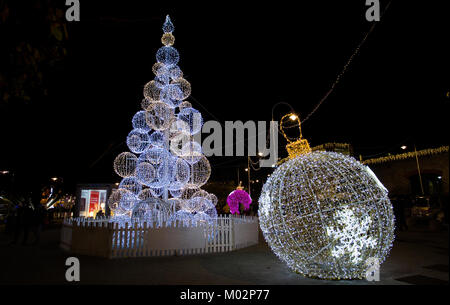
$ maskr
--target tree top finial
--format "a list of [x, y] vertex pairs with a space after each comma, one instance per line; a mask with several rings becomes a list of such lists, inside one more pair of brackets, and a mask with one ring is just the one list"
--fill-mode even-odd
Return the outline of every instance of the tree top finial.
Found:
[[174, 27], [173, 23], [172, 23], [170, 18], [169, 15], [166, 15], [166, 18], [162, 28], [165, 33], [170, 33], [174, 31]]

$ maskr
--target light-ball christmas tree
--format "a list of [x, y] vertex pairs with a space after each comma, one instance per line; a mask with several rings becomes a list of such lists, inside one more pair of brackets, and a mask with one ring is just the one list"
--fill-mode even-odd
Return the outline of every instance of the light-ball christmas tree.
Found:
[[132, 118], [132, 131], [128, 134], [126, 142], [130, 152], [119, 153], [114, 162], [114, 170], [122, 179], [118, 189], [113, 191], [109, 199], [109, 207], [114, 215], [113, 220], [122, 222], [132, 220], [156, 222], [159, 227], [164, 222], [168, 225], [177, 219], [186, 223], [211, 222], [218, 215], [215, 206], [218, 197], [199, 189], [208, 181], [211, 171], [210, 164], [202, 152], [201, 145], [194, 140], [193, 136], [201, 131], [203, 120], [201, 114], [186, 100], [191, 92], [191, 85], [184, 77], [178, 64], [180, 57], [178, 52], [173, 46], [175, 39], [173, 35], [174, 27], [168, 15], [163, 26], [162, 47], [157, 50], [156, 57], [157, 61], [152, 68], [155, 78], [146, 84], [143, 91], [144, 98], [141, 103], [142, 110], [138, 111]]
[[388, 192], [370, 169], [351, 157], [333, 152], [312, 152], [307, 141], [300, 136], [300, 140], [288, 142], [289, 160], [280, 165], [270, 176], [264, 185], [259, 200], [259, 213], [260, 226], [267, 242], [275, 254], [293, 270], [302, 275], [324, 279], [356, 279], [365, 277], [368, 266], [366, 262], [376, 260], [381, 264], [389, 253], [394, 237], [394, 219], [392, 207], [388, 197]]

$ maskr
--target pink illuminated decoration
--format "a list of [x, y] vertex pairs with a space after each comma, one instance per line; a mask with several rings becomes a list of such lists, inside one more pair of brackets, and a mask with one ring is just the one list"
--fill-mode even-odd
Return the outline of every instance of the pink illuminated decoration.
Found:
[[244, 210], [248, 210], [250, 207], [251, 202], [252, 204], [252, 200], [249, 194], [245, 191], [241, 189], [236, 189], [228, 195], [226, 202], [230, 208], [230, 213], [233, 214], [240, 214], [239, 209], [239, 205], [241, 202], [244, 206]]

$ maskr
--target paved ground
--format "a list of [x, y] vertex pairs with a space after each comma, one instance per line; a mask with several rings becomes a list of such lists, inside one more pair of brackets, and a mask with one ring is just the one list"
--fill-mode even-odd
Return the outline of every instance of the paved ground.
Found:
[[[359, 285], [374, 284], [448, 284], [448, 231], [429, 232], [417, 229], [398, 234], [390, 256], [381, 267], [381, 282], [351, 281], [325, 281], [306, 278], [291, 272], [270, 250], [263, 242], [256, 246], [227, 253], [198, 256], [121, 259], [110, 260], [84, 256], [79, 256], [81, 268], [81, 284], [171, 284], [175, 285], [198, 284], [228, 284], [232, 285], [247, 284], [263, 285], [270, 284], [278, 285], [349, 284]], [[37, 246], [25, 245], [9, 245], [10, 238], [4, 233], [0, 233], [0, 284], [65, 284], [65, 259], [71, 255], [59, 249], [59, 229], [55, 228], [43, 231], [41, 243]]]

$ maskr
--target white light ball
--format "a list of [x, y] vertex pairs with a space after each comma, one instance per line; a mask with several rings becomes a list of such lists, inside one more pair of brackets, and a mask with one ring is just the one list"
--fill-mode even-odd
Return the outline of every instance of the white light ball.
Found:
[[146, 111], [146, 121], [148, 125], [152, 128], [156, 130], [163, 130], [169, 128], [173, 120], [175, 119], [174, 114], [174, 110], [170, 106], [165, 103], [161, 102], [154, 102], [149, 105]]
[[188, 134], [192, 135], [196, 134], [201, 131], [201, 129], [203, 124], [203, 120], [200, 112], [197, 110], [193, 108], [184, 108], [178, 113], [177, 118], [177, 128], [181, 131]]
[[190, 178], [187, 184], [186, 183], [186, 188], [198, 188], [205, 184], [208, 180], [210, 176], [211, 172], [211, 169], [210, 164], [208, 160], [205, 156], [202, 156], [199, 161], [195, 163], [190, 165], [191, 169], [190, 174]]
[[169, 46], [164, 46], [157, 50], [156, 59], [157, 61], [166, 65], [174, 65], [178, 63], [179, 59], [179, 54], [177, 50], [173, 47]]
[[151, 128], [148, 125], [145, 118], [145, 114], [146, 112], [142, 110], [143, 111], [138, 111], [133, 117], [132, 121], [132, 125], [134, 129], [139, 129], [144, 131], [145, 132], [149, 132]]
[[121, 177], [125, 178], [126, 177], [133, 176], [135, 172], [136, 166], [138, 161], [137, 156], [129, 152], [123, 152], [116, 157], [114, 161], [114, 169], [117, 174]]
[[170, 156], [170, 154], [165, 148], [156, 146], [152, 146], [154, 147], [151, 147], [140, 155], [138, 159], [138, 162], [147, 162], [155, 166], [155, 168]]
[[127, 139], [127, 145], [129, 148], [133, 153], [137, 153], [139, 154], [146, 150], [150, 145], [150, 139], [148, 134], [145, 130], [141, 129], [134, 129], [128, 134]]
[[147, 162], [141, 162], [137, 165], [136, 169], [136, 173], [135, 174], [138, 181], [140, 183], [147, 186], [151, 185], [154, 181], [156, 177], [156, 172], [155, 168], [151, 163]]
[[197, 162], [202, 158], [203, 154], [201, 144], [195, 141], [189, 141], [189, 142], [183, 145], [181, 152], [181, 157], [189, 163], [189, 164], [193, 164]]
[[353, 158], [332, 152], [311, 152], [287, 161], [277, 168], [264, 185], [259, 200], [259, 220], [264, 237], [275, 254], [296, 272], [307, 276], [325, 279], [347, 279], [364, 278], [368, 267], [365, 261], [375, 257], [381, 264], [389, 252], [394, 238], [394, 218], [387, 191], [370, 169]]
[[[182, 101], [177, 98], [182, 94], [179, 87], [173, 84], [168, 84], [163, 87], [162, 87], [160, 95], [160, 100], [168, 105], [169, 107], [173, 108], [177, 107]], [[167, 77], [169, 77], [168, 74]]]
[[160, 147], [162, 147], [164, 146], [166, 142], [166, 138], [163, 132], [159, 131], [154, 131], [154, 132], [150, 134], [150, 136], [149, 140], [151, 144], [152, 145]]
[[142, 186], [138, 181], [136, 177], [127, 177], [123, 179], [122, 180], [119, 185], [119, 188], [122, 189], [128, 190], [128, 191], [137, 196], [142, 189]]
[[160, 88], [155, 80], [153, 80], [149, 82], [144, 86], [143, 94], [146, 100], [147, 99], [149, 101], [159, 101], [160, 97], [161, 88]]
[[186, 108], [192, 108], [192, 104], [191, 103], [187, 101], [183, 101], [178, 107], [179, 107], [180, 111]]
[[170, 83], [175, 86], [180, 90], [174, 91], [175, 95], [171, 98], [178, 100], [183, 100], [189, 97], [191, 93], [191, 84], [185, 79], [181, 77], [175, 79]]

